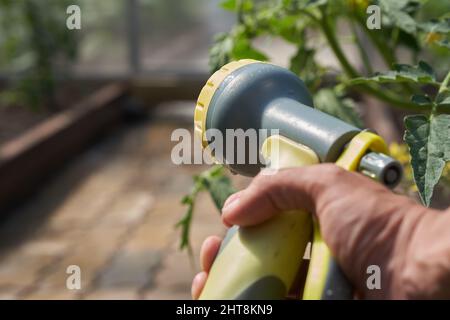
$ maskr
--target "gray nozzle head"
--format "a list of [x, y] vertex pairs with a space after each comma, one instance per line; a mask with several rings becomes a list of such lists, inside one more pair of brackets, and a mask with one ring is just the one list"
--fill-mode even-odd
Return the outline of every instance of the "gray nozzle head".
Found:
[[[338, 119], [313, 108], [313, 102], [312, 98], [303, 82], [293, 73], [285, 68], [265, 63], [253, 63], [242, 67], [227, 75], [220, 84], [214, 94], [208, 108], [205, 126], [206, 130], [214, 129], [220, 131], [224, 137], [224, 146], [229, 142], [226, 133], [228, 129], [246, 131], [250, 129], [259, 131], [261, 129], [269, 131], [270, 136], [276, 130], [283, 136], [311, 148], [318, 156], [321, 162], [335, 162], [346, 143], [352, 139], [360, 130]], [[222, 154], [214, 154], [215, 158], [222, 163], [226, 163], [230, 169], [242, 175], [255, 176], [263, 165], [261, 162], [253, 163], [246, 158], [243, 163], [237, 164], [233, 158], [235, 154], [224, 150]], [[243, 142], [246, 156], [255, 155], [259, 150]], [[213, 142], [206, 133], [208, 144]], [[258, 145], [262, 144], [262, 138], [258, 137]]]
[[400, 163], [396, 160], [384, 154], [370, 152], [361, 158], [360, 164], [358, 170], [362, 173], [382, 183], [391, 189], [396, 187], [401, 180], [403, 175], [403, 169]]
[[[206, 120], [206, 130], [217, 129], [224, 135], [224, 146], [228, 144], [226, 131], [230, 129], [247, 131], [249, 129], [256, 130], [265, 129], [270, 130], [283, 128], [264, 128], [265, 111], [273, 100], [280, 97], [285, 97], [302, 104], [305, 108], [312, 109], [313, 101], [305, 85], [295, 74], [284, 68], [266, 63], [258, 62], [243, 66], [226, 76], [217, 89], [209, 105]], [[230, 169], [243, 175], [250, 176], [256, 175], [262, 167], [262, 163], [252, 163], [245, 158], [245, 163], [237, 164], [235, 159], [224, 150], [222, 154], [215, 154], [214, 157], [222, 163], [226, 163]], [[255, 153], [249, 144], [244, 146], [246, 157], [250, 157], [249, 153]], [[258, 136], [258, 146], [263, 143]]]

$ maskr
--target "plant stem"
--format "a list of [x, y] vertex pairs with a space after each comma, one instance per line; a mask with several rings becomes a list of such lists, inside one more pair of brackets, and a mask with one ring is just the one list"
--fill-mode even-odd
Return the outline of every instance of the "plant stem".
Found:
[[[450, 71], [448, 71], [448, 72], [444, 79], [441, 83], [438, 91], [438, 95], [444, 92], [447, 88], [449, 84], [450, 80]], [[437, 108], [438, 106], [436, 102], [435, 101], [432, 105], [432, 109], [430, 117], [431, 118], [438, 112]], [[442, 107], [441, 106], [439, 111], [444, 111], [445, 109], [449, 110], [450, 108]]]
[[450, 71], [449, 71], [441, 84], [439, 89], [438, 93], [442, 93], [445, 89], [446, 90], [449, 84], [450, 80]]
[[338, 43], [329, 23], [328, 19], [326, 18], [326, 14], [322, 8], [322, 16], [320, 21], [320, 25], [325, 36], [330, 46], [335, 54], [341, 65], [348, 77], [355, 78], [359, 76], [359, 74], [349, 62]]
[[385, 42], [379, 40], [377, 36], [374, 31], [372, 31], [368, 30], [360, 19], [358, 19], [359, 22], [363, 29], [365, 33], [377, 49], [383, 59], [385, 63], [389, 68], [397, 61], [394, 50], [388, 46]]
[[[363, 22], [359, 19], [358, 21], [364, 30], [365, 34], [366, 34], [377, 49], [384, 61], [387, 67], [390, 68], [398, 61], [395, 54], [395, 43], [392, 49], [386, 42], [380, 41], [378, 37], [373, 30], [371, 31], [364, 27]], [[412, 95], [416, 92], [410, 85], [406, 83], [402, 83], [401, 85], [405, 91]], [[398, 27], [393, 32], [393, 44], [398, 36]]]
[[385, 90], [379, 87], [375, 87], [372, 85], [360, 85], [362, 91], [370, 94], [396, 108], [405, 110], [420, 112], [425, 112], [424, 108], [406, 100], [387, 90]]
[[373, 69], [371, 63], [370, 63], [368, 55], [363, 46], [360, 40], [358, 35], [358, 31], [354, 22], [355, 21], [351, 21], [350, 24], [351, 29], [354, 36], [354, 40], [358, 48], [361, 58], [361, 59], [364, 64], [367, 73], [369, 74], [373, 74]]
[[391, 39], [392, 47], [395, 48], [399, 37], [400, 32], [399, 28], [394, 28], [394, 30], [392, 32]]
[[237, 10], [237, 20], [239, 24], [244, 24], [244, 20], [243, 5], [243, 1], [241, 0], [237, 0], [236, 4]]
[[[330, 46], [343, 68], [348, 77], [353, 78], [359, 77], [360, 75], [349, 62], [347, 58], [343, 52], [329, 23], [326, 17], [326, 13], [323, 8], [321, 8], [322, 16], [320, 20], [320, 25], [327, 40]], [[372, 85], [360, 85], [361, 90], [374, 96], [381, 100], [386, 102], [398, 108], [423, 112], [423, 108], [403, 99], [391, 92], [386, 91], [380, 88], [375, 87]]]

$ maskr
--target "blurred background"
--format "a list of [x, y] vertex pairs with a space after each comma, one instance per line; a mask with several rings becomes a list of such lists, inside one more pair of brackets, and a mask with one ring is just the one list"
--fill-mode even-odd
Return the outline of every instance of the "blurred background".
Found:
[[[175, 225], [185, 211], [180, 199], [192, 188], [192, 175], [206, 169], [200, 166], [175, 166], [170, 159], [172, 131], [183, 126], [191, 130], [194, 100], [208, 75], [208, 50], [216, 32], [230, 28], [234, 21], [234, 15], [219, 8], [217, 0], [157, 0], [5, 1], [0, 2], [0, 178], [3, 182], [0, 188], [0, 299], [137, 299], [190, 298], [190, 283], [197, 267], [199, 244], [206, 234], [223, 232], [217, 212], [206, 194], [199, 203], [199, 211], [193, 231], [194, 258], [179, 250], [180, 237]], [[67, 30], [66, 25], [66, 9], [72, 3], [81, 7], [81, 30]], [[66, 268], [77, 264], [81, 269], [81, 290], [68, 290], [66, 286]]]
[[[174, 144], [171, 140], [172, 131], [181, 127], [191, 130], [195, 99], [210, 73], [209, 52], [217, 33], [231, 30], [239, 17], [221, 8], [219, 0], [0, 0], [0, 299], [190, 299], [190, 281], [198, 269], [198, 254], [202, 240], [209, 234], [225, 234], [217, 210], [208, 194], [200, 194], [196, 202], [191, 232], [191, 252], [180, 250], [180, 230], [174, 227], [186, 211], [180, 199], [193, 187], [193, 176], [205, 170], [205, 165], [173, 165], [170, 156]], [[398, 120], [406, 113], [390, 111], [379, 101], [355, 97], [358, 105], [364, 104], [365, 108], [355, 107], [366, 125], [374, 128], [391, 143], [400, 156], [405, 156], [400, 145], [403, 127]], [[273, 62], [288, 67], [291, 58], [299, 49], [284, 39], [267, 34], [256, 35], [252, 45]], [[315, 58], [325, 69], [340, 70], [340, 64], [331, 50], [319, 42]], [[81, 9], [81, 30], [67, 30], [66, 7], [76, 3]], [[70, 264], [81, 268], [81, 290], [68, 290], [66, 284]], [[342, 47], [358, 70], [365, 68], [356, 45], [342, 40]], [[437, 195], [436, 207], [448, 207], [448, 192]], [[244, 187], [250, 179], [232, 176], [232, 181], [236, 188]], [[448, 56], [436, 55], [442, 69], [448, 68]], [[372, 56], [374, 69], [383, 67], [382, 58]], [[351, 28], [344, 23], [338, 35], [344, 39]], [[370, 51], [370, 42], [361, 35], [362, 46]], [[320, 37], [314, 31], [307, 36], [314, 41]]]

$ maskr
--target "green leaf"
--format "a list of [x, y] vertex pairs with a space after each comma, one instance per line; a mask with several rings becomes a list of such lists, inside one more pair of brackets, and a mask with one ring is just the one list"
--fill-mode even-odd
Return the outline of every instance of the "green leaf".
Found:
[[296, 74], [300, 76], [307, 86], [313, 81], [317, 79], [318, 72], [316, 64], [314, 59], [315, 51], [314, 49], [310, 49], [305, 47], [303, 44], [299, 46], [295, 55], [291, 57], [290, 62], [290, 70]]
[[432, 67], [423, 61], [420, 61], [417, 66], [413, 66], [405, 64], [395, 64], [394, 69], [383, 73], [376, 73], [376, 75], [372, 77], [366, 78], [357, 78], [350, 80], [350, 84], [356, 85], [359, 84], [364, 84], [370, 82], [386, 83], [407, 82], [412, 82], [426, 84], [438, 84], [436, 81], [436, 77]]
[[439, 41], [433, 43], [437, 45], [440, 47], [450, 49], [450, 42], [447, 40], [443, 40]]
[[316, 108], [322, 111], [338, 118], [346, 122], [354, 125], [362, 129], [363, 124], [358, 114], [355, 109], [355, 105], [351, 99], [345, 98], [338, 94], [332, 89], [321, 89], [315, 94], [314, 99], [314, 104]]
[[311, 63], [314, 56], [315, 50], [311, 49], [308, 49], [303, 46], [299, 46], [297, 53], [291, 57], [290, 62], [290, 70], [296, 74], [298, 75], [302, 75], [306, 67]]
[[233, 39], [227, 34], [223, 33], [217, 35], [214, 40], [214, 43], [210, 50], [209, 55], [209, 65], [211, 73], [213, 73], [229, 62], [231, 61], [231, 52], [233, 49], [234, 44], [233, 43]]
[[306, 9], [320, 6], [325, 5], [330, 1], [327, 0], [292, 0], [290, 4], [299, 9]]
[[436, 100], [437, 108], [439, 111], [439, 107], [450, 106], [450, 90], [446, 89], [437, 95]]
[[253, 59], [263, 61], [267, 61], [268, 57], [263, 53], [253, 47], [250, 40], [244, 36], [239, 36], [234, 42], [234, 46], [231, 52], [231, 57], [233, 60], [246, 59]]
[[224, 167], [220, 165], [216, 165], [200, 174], [193, 177], [194, 185], [191, 191], [188, 195], [184, 196], [181, 202], [187, 206], [187, 210], [181, 219], [177, 222], [176, 227], [181, 229], [181, 236], [180, 249], [188, 248], [190, 251], [190, 231], [196, 199], [199, 193], [203, 191], [208, 191], [214, 203], [220, 212], [226, 199], [232, 194], [236, 192], [232, 185], [231, 180], [226, 176]]
[[405, 118], [405, 123], [406, 129], [404, 139], [409, 146], [411, 157], [411, 164], [413, 169], [414, 179], [418, 188], [423, 203], [429, 207], [432, 197], [434, 188], [441, 176], [446, 162], [450, 160], [450, 115], [442, 114], [440, 115], [433, 115], [429, 118], [423, 115], [419, 115], [409, 116]]
[[175, 227], [181, 229], [181, 239], [179, 248], [182, 249], [188, 248], [191, 252], [191, 248], [189, 240], [191, 223], [192, 223], [193, 214], [195, 203], [196, 198], [199, 192], [200, 192], [205, 188], [199, 176], [193, 176], [194, 185], [190, 193], [182, 198], [181, 203], [187, 206], [187, 210], [181, 219], [176, 223]]
[[430, 98], [426, 95], [416, 94], [411, 97], [411, 101], [416, 104], [422, 106], [431, 106], [432, 104], [432, 102]]
[[429, 33], [440, 33], [445, 34], [450, 33], [450, 19], [439, 20], [435, 19], [424, 23], [418, 24], [418, 27], [422, 30]]
[[419, 45], [418, 37], [414, 35], [412, 35], [401, 30], [400, 30], [397, 41], [398, 45], [402, 45], [409, 49], [410, 49], [415, 52], [420, 52], [421, 48], [420, 43]]
[[221, 2], [220, 5], [223, 9], [231, 11], [236, 11], [237, 9], [237, 1], [235, 0], [225, 0]]
[[211, 72], [215, 72], [224, 65], [233, 60], [246, 59], [252, 59], [264, 61], [268, 60], [268, 57], [263, 53], [252, 46], [251, 40], [247, 32], [247, 29], [242, 25], [237, 25], [229, 34], [223, 33], [216, 36], [214, 44], [210, 50], [209, 57], [209, 64]]
[[274, 35], [278, 35], [287, 41], [297, 45], [302, 38], [301, 32], [307, 25], [306, 19], [301, 19], [299, 15], [289, 15], [283, 16], [273, 15], [268, 22], [270, 30]]
[[226, 10], [236, 12], [240, 10], [244, 12], [247, 12], [253, 9], [254, 5], [252, 0], [223, 0], [220, 4], [221, 7]]
[[192, 199], [188, 200], [188, 197], [184, 197], [186, 198], [183, 198], [182, 203], [188, 206], [188, 208], [185, 214], [182, 219], [179, 220], [176, 225], [177, 228], [181, 228], [181, 239], [179, 247], [180, 249], [189, 248], [190, 248], [189, 238], [191, 223], [192, 220], [194, 207]]
[[415, 21], [408, 12], [408, 4], [411, 2], [408, 0], [379, 0], [379, 4], [382, 11], [389, 19], [393, 25], [406, 32], [415, 35], [417, 27]]
[[221, 210], [224, 204], [226, 199], [231, 195], [236, 192], [231, 183], [231, 181], [226, 175], [222, 175], [217, 177], [212, 177], [205, 180], [205, 187], [209, 192], [212, 199], [218, 210]]

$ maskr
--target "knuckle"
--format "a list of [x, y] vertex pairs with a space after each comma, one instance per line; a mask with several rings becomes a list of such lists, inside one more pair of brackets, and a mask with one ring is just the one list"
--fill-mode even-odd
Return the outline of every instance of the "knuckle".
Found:
[[345, 170], [341, 168], [334, 164], [328, 163], [326, 164], [321, 165], [320, 170], [320, 171], [328, 177], [328, 179], [340, 179], [346, 172]]
[[258, 193], [263, 194], [272, 194], [277, 192], [282, 189], [284, 189], [288, 181], [288, 177], [293, 176], [291, 171], [296, 169], [283, 169], [285, 170], [280, 170], [275, 173], [270, 175], [260, 174], [256, 176], [253, 180], [251, 184], [253, 190]]
[[269, 177], [270, 176], [260, 173], [253, 179], [251, 185], [255, 187], [262, 187], [266, 185], [270, 182]]

